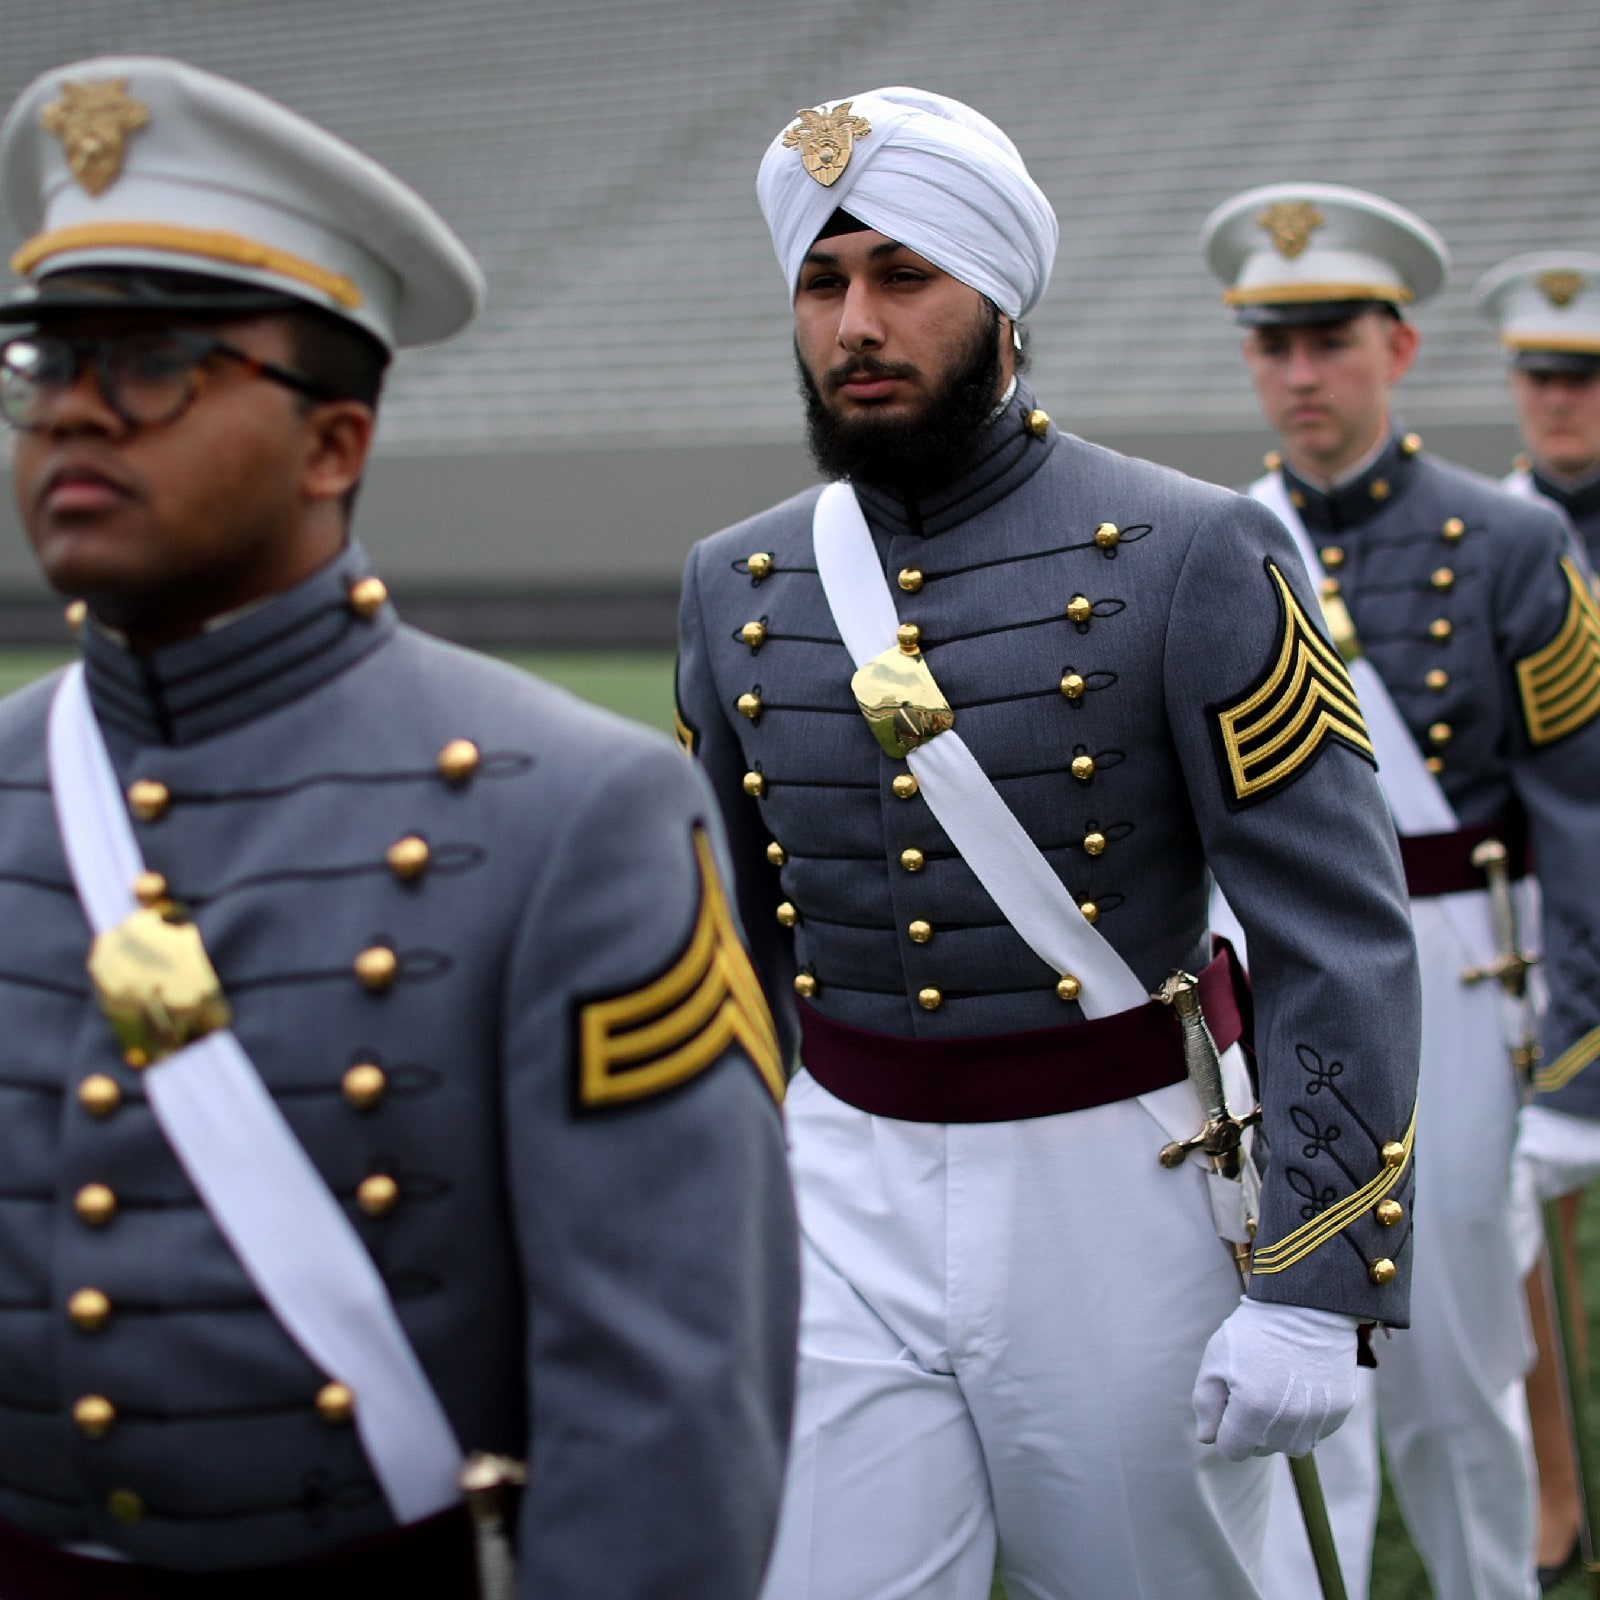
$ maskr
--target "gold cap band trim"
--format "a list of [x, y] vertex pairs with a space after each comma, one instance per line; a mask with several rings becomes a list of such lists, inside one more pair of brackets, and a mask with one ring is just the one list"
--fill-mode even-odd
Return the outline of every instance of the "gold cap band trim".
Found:
[[1405, 305], [1413, 299], [1413, 292], [1405, 287], [1356, 283], [1323, 282], [1285, 284], [1245, 289], [1236, 288], [1225, 291], [1221, 298], [1224, 305], [1232, 307], [1267, 304], [1309, 303], [1323, 301], [1371, 300]]
[[121, 246], [185, 254], [268, 271], [304, 283], [350, 310], [362, 305], [364, 296], [353, 280], [295, 255], [230, 232], [195, 229], [166, 223], [108, 222], [76, 224], [40, 234], [25, 242], [12, 256], [10, 266], [17, 275], [24, 275], [51, 257], [80, 250]]
[[1565, 352], [1600, 354], [1600, 333], [1586, 335], [1578, 334], [1523, 334], [1506, 333], [1501, 336], [1501, 345], [1509, 350]]

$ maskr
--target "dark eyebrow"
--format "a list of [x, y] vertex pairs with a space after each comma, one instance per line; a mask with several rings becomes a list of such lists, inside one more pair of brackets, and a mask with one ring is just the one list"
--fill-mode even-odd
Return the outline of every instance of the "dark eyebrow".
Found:
[[[839, 258], [834, 254], [814, 248], [808, 252], [803, 261], [803, 265], [835, 266], [839, 265]], [[869, 253], [869, 260], [876, 261], [910, 248], [897, 241], [887, 240], [873, 248]]]

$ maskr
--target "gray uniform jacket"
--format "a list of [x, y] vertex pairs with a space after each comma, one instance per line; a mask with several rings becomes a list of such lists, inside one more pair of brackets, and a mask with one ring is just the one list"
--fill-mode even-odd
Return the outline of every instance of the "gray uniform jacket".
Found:
[[[365, 617], [346, 598], [367, 564], [355, 547], [310, 580], [229, 626], [138, 661], [90, 627], [83, 640], [91, 694], [120, 780], [164, 784], [168, 803], [134, 826], [147, 863], [192, 910], [234, 1011], [234, 1031], [322, 1176], [347, 1206], [463, 1446], [529, 1456], [532, 1477], [522, 1508], [520, 1596], [721, 1599], [755, 1594], [773, 1527], [789, 1421], [797, 1296], [796, 1241], [779, 1111], [758, 1067], [776, 1068], [775, 1041], [752, 1051], [691, 1013], [743, 958], [724, 916], [709, 959], [685, 969], [692, 925], [721, 901], [707, 851], [723, 848], [703, 781], [668, 743], [516, 671], [401, 627], [387, 604]], [[324, 1420], [313, 1403], [324, 1380], [266, 1310], [177, 1164], [87, 987], [88, 929], [69, 880], [49, 793], [45, 746], [49, 681], [0, 705], [0, 971], [8, 1017], [0, 1038], [0, 1520], [53, 1542], [109, 1545], [145, 1564], [203, 1570], [299, 1560], [382, 1533], [393, 1524], [352, 1426]], [[648, 1054], [627, 1059], [625, 1029], [592, 1051], [577, 1038], [586, 1011], [667, 975], [655, 1014], [680, 1055], [670, 1072]], [[80, 1435], [72, 1411], [85, 1394], [108, 1398], [116, 1420], [101, 1438]], [[399, 958], [392, 982], [368, 989], [352, 964], [375, 946]], [[463, 738], [482, 751], [473, 771], [442, 776], [437, 752]], [[762, 1008], [727, 996], [712, 1010], [758, 1040]], [[68, 1300], [86, 1286], [107, 1297], [109, 1316], [74, 1323]], [[428, 862], [401, 875], [386, 855], [402, 837], [426, 842]]]
[[[1415, 955], [1394, 838], [1360, 731], [1331, 732], [1317, 715], [1322, 672], [1273, 674], [1280, 657], [1328, 656], [1294, 550], [1276, 517], [1237, 495], [1057, 433], [1023, 388], [991, 429], [981, 461], [948, 491], [919, 503], [857, 487], [902, 620], [920, 625], [925, 657], [980, 765], [1080, 903], [1146, 986], [1205, 959], [1209, 861], [1248, 933], [1254, 971], [1261, 1089], [1274, 1159], [1266, 1182], [1260, 1243], [1302, 1240], [1381, 1173], [1383, 1146], [1403, 1139], [1413, 1115], [1419, 1022]], [[697, 545], [689, 559], [680, 625], [679, 717], [722, 802], [757, 964], [777, 997], [801, 969], [816, 980], [815, 1007], [857, 1027], [913, 1038], [978, 1036], [1081, 1022], [1082, 1010], [1056, 996], [1056, 976], [1008, 926], [918, 797], [897, 798], [891, 781], [906, 769], [881, 752], [850, 694], [851, 666], [819, 585], [811, 545], [812, 490]], [[1342, 1228], [1250, 1287], [1252, 1295], [1405, 1323], [1409, 1222], [1385, 1228], [1360, 1204]], [[1300, 725], [1274, 753], [1253, 733], [1230, 766], [1228, 736], [1253, 720], [1242, 708], [1264, 684], [1259, 710], [1275, 726]], [[1402, 1268], [1385, 1286], [1370, 1276], [1384, 1258]], [[798, 917], [792, 934], [774, 918], [781, 901]], [[916, 919], [932, 924], [927, 943], [907, 935]], [[740, 636], [749, 621], [765, 624], [757, 645]], [[920, 871], [901, 865], [908, 847], [923, 853]], [[937, 1010], [918, 1002], [924, 987], [941, 992]]]
[[1507, 492], [1487, 478], [1429, 456], [1408, 436], [1395, 438], [1364, 474], [1327, 495], [1285, 470], [1284, 477], [1330, 580], [1337, 582], [1365, 651], [1432, 766], [1463, 827], [1524, 818], [1541, 884], [1549, 1005], [1541, 1029], [1542, 1060], [1534, 1081], [1558, 1109], [1600, 1115], [1600, 1072], [1585, 1070], [1600, 1052], [1600, 619], [1567, 520], [1549, 506]]
[[1600, 478], [1596, 478], [1576, 489], [1567, 489], [1550, 480], [1536, 465], [1529, 470], [1532, 482], [1539, 495], [1561, 508], [1567, 515], [1579, 535], [1592, 570], [1600, 570]]

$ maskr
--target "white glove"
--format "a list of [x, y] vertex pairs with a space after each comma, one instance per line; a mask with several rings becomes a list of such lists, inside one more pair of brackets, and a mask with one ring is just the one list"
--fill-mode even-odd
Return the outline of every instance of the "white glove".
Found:
[[1204, 1352], [1192, 1399], [1199, 1439], [1233, 1462], [1278, 1453], [1302, 1457], [1343, 1422], [1355, 1402], [1357, 1363], [1356, 1317], [1311, 1308], [1244, 1299], [1212, 1336]]
[[1545, 1245], [1540, 1203], [1584, 1188], [1600, 1171], [1600, 1121], [1555, 1110], [1534, 1102], [1521, 1109], [1511, 1175], [1511, 1226], [1518, 1267], [1523, 1276], [1532, 1269]]

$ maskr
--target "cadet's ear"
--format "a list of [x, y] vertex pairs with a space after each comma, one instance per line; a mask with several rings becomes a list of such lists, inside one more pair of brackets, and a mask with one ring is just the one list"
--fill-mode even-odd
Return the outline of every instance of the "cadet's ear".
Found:
[[1388, 338], [1388, 366], [1387, 379], [1390, 384], [1398, 382], [1410, 369], [1420, 344], [1420, 335], [1414, 325], [1407, 321], [1395, 318], [1389, 319]]
[[303, 417], [305, 447], [300, 478], [301, 493], [307, 501], [339, 500], [353, 490], [363, 475], [375, 428], [375, 415], [371, 408], [359, 401], [345, 399], [313, 403]]

